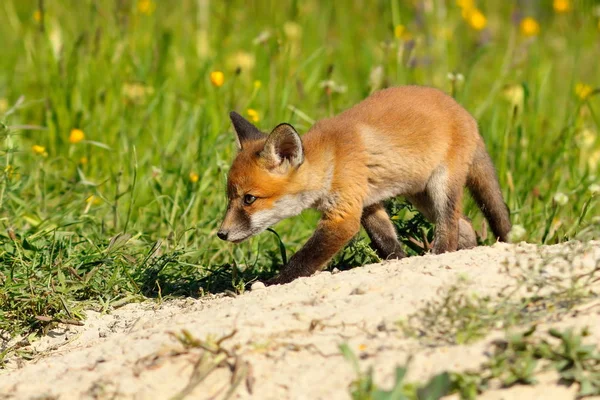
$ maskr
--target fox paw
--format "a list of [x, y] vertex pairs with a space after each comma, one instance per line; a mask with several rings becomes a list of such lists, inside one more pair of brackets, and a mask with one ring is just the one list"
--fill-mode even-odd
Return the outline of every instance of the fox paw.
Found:
[[288, 275], [280, 274], [268, 280], [263, 282], [266, 285], [264, 286], [280, 285], [292, 282], [292, 281], [297, 278]]
[[280, 275], [278, 275], [268, 280], [262, 282], [266, 285], [264, 286], [267, 286], [280, 285], [288, 282], [286, 282], [282, 280]]

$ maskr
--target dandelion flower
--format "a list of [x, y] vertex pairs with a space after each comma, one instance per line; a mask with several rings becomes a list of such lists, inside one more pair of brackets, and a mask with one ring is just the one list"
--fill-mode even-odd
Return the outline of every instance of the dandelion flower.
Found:
[[80, 142], [85, 139], [85, 135], [83, 131], [79, 129], [76, 128], [71, 130], [69, 137], [69, 142], [73, 144], [79, 143]]
[[554, 202], [562, 206], [566, 205], [568, 201], [568, 196], [565, 194], [561, 192], [557, 192], [553, 197]]
[[33, 15], [33, 19], [37, 22], [41, 22], [42, 18], [42, 14], [40, 10], [39, 9], [35, 11]]
[[246, 112], [251, 121], [255, 123], [260, 121], [260, 117], [257, 111], [254, 109], [249, 108]]
[[150, 0], [138, 0], [137, 4], [137, 8], [138, 10], [141, 14], [150, 15], [152, 14], [155, 8], [155, 4]]
[[483, 13], [480, 10], [476, 9], [471, 9], [467, 14], [467, 20], [469, 24], [473, 29], [478, 30], [483, 30], [487, 25], [487, 19]]
[[540, 28], [539, 24], [535, 19], [531, 17], [527, 17], [522, 20], [520, 24], [520, 29], [521, 33], [525, 36], [531, 37], [536, 36], [539, 34]]
[[37, 155], [47, 155], [45, 147], [40, 145], [33, 145], [32, 148], [33, 153]]
[[195, 183], [197, 183], [199, 179], [199, 175], [195, 172], [190, 172], [189, 174], [189, 178], [190, 182]]
[[224, 73], [221, 71], [214, 71], [210, 73], [210, 80], [212, 84], [216, 87], [221, 87], [224, 83]]
[[262, 84], [263, 83], [259, 80], [255, 80], [253, 83], [254, 89], [257, 90], [261, 88]]
[[564, 13], [568, 12], [570, 8], [570, 4], [569, 0], [554, 0], [553, 3], [553, 8], [556, 13]]
[[89, 161], [87, 157], [84, 156], [79, 159], [79, 164], [82, 165], [87, 165]]
[[589, 97], [593, 90], [591, 86], [583, 83], [577, 83], [575, 87], [575, 94], [582, 100], [584, 100]]

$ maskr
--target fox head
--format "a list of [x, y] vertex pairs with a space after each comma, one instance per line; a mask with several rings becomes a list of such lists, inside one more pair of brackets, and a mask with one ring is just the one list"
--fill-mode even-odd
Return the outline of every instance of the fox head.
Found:
[[270, 134], [265, 135], [251, 123], [235, 112], [231, 112], [230, 116], [236, 135], [238, 152], [229, 172], [227, 184], [227, 192], [228, 202], [226, 214], [217, 235], [220, 239], [238, 243], [264, 230], [283, 219], [299, 214], [306, 207], [301, 200], [302, 194], [294, 189], [299, 169], [304, 161], [304, 152], [301, 138], [290, 124], [281, 124], [274, 128]]

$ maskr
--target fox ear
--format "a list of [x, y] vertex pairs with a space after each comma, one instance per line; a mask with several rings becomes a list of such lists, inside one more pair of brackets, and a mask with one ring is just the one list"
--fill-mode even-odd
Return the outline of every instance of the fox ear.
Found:
[[301, 165], [304, 160], [304, 152], [301, 138], [294, 128], [290, 124], [283, 123], [274, 128], [268, 137], [261, 153], [260, 154], [270, 168], [283, 167], [285, 168], [290, 167], [295, 168]]
[[255, 140], [264, 138], [265, 135], [255, 126], [250, 122], [234, 111], [230, 112], [230, 118], [236, 133], [236, 139], [238, 150], [242, 150], [244, 143], [249, 140]]

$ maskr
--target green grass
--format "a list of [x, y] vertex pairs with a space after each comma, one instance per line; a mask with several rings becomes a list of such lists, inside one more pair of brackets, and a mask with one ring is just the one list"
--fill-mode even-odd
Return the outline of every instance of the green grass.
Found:
[[600, 395], [600, 352], [595, 344], [584, 344], [589, 333], [586, 328], [579, 331], [550, 329], [546, 335], [533, 335], [537, 328], [534, 324], [525, 332], [507, 334], [505, 339], [493, 341], [486, 361], [475, 371], [445, 371], [434, 376], [424, 383], [410, 383], [403, 381], [409, 365], [396, 367], [395, 382], [390, 391], [383, 390], [374, 383], [372, 366], [362, 372], [357, 357], [345, 343], [340, 346], [341, 353], [353, 366], [358, 377], [350, 384], [351, 397], [355, 400], [433, 400], [455, 393], [465, 400], [476, 399], [479, 394], [491, 389], [507, 388], [517, 385], [533, 385], [537, 383], [536, 374], [551, 370], [555, 370], [559, 377], [556, 383], [567, 386], [576, 385], [577, 389], [576, 399]]
[[[329, 116], [354, 104], [379, 87], [401, 84], [426, 84], [445, 89], [476, 116], [497, 170], [514, 223], [523, 228], [520, 238], [537, 243], [555, 243], [586, 234], [596, 238], [598, 229], [590, 225], [598, 214], [598, 200], [593, 197], [600, 156], [600, 102], [594, 92], [583, 100], [574, 93], [578, 83], [600, 88], [597, 70], [599, 32], [596, 1], [573, 1], [570, 13], [555, 14], [550, 0], [531, 3], [521, 10], [511, 2], [478, 2], [487, 19], [487, 29], [478, 32], [468, 25], [454, 1], [238, 1], [182, 0], [176, 3], [152, 0], [147, 13], [143, 1], [110, 0], [60, 1], [7, 0], [0, 2], [0, 224], [0, 330], [12, 333], [43, 327], [45, 319], [79, 319], [87, 306], [105, 309], [143, 296], [190, 295], [229, 290], [241, 291], [247, 281], [271, 275], [281, 261], [280, 240], [267, 232], [238, 247], [220, 242], [214, 235], [225, 209], [225, 175], [236, 150], [227, 112], [257, 110], [264, 131], [285, 120], [305, 132], [314, 120]], [[290, 255], [310, 236], [318, 216], [312, 211], [280, 224], [275, 228]], [[516, 15], [534, 17], [541, 24], [538, 37], [525, 37], [513, 21]], [[402, 222], [407, 228], [400, 237], [418, 254], [410, 235], [420, 242], [428, 233]], [[465, 209], [480, 231], [482, 217], [470, 200]], [[83, 130], [86, 140], [70, 143], [70, 131], [75, 128]], [[210, 72], [224, 72], [224, 85], [211, 85]], [[413, 213], [397, 207], [397, 222]], [[359, 264], [372, 258], [351, 253], [350, 257]], [[393, 34], [397, 25], [406, 27], [401, 39]], [[464, 80], [449, 80], [448, 73], [462, 74]]]

